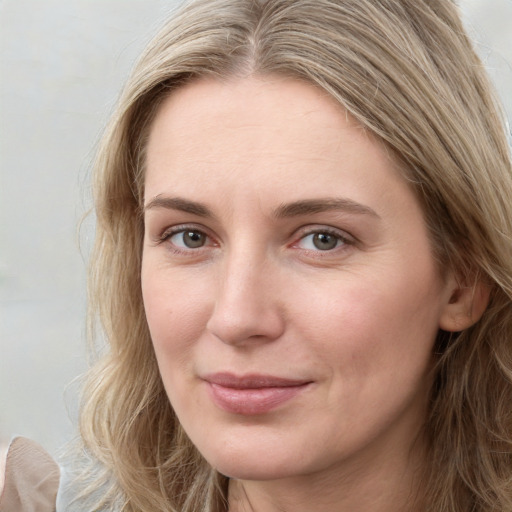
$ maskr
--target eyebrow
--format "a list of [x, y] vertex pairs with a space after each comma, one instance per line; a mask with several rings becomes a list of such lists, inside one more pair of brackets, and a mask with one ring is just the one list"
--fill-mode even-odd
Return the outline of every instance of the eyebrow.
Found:
[[210, 209], [206, 206], [204, 204], [177, 197], [166, 197], [159, 195], [148, 202], [144, 207], [144, 211], [156, 208], [161, 208], [181, 211], [202, 217], [214, 217], [214, 216]]
[[[315, 199], [303, 200], [282, 204], [273, 211], [273, 217], [278, 218], [286, 218], [321, 213], [331, 211], [341, 211], [363, 215], [369, 215], [376, 218], [381, 218], [372, 208], [347, 198], [323, 198]], [[207, 218], [214, 218], [215, 216], [211, 210], [204, 204], [178, 197], [169, 197], [158, 195], [148, 202], [144, 207], [144, 211], [157, 208], [176, 210]]]
[[303, 200], [281, 205], [274, 211], [274, 216], [278, 218], [292, 217], [297, 216], [320, 213], [331, 211], [342, 211], [350, 213], [365, 215], [369, 215], [373, 217], [381, 218], [372, 208], [347, 198], [324, 198], [320, 199]]

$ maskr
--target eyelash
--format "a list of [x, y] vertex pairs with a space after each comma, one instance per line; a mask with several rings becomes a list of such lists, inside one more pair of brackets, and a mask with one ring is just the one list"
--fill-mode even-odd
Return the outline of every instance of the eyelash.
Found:
[[[216, 242], [207, 244], [208, 240], [212, 241], [212, 237], [207, 234], [204, 230], [192, 225], [179, 225], [165, 230], [157, 239], [157, 243], [160, 244], [167, 242], [171, 245], [172, 251], [177, 254], [185, 254], [196, 253], [205, 248], [217, 245]], [[321, 255], [346, 250], [347, 246], [351, 246], [355, 245], [357, 241], [345, 232], [331, 228], [318, 226], [318, 228], [304, 228], [300, 233], [300, 235], [289, 247], [301, 249], [298, 245], [308, 237], [318, 235], [327, 235], [335, 237], [338, 242], [335, 248], [323, 250], [302, 248], [306, 252], [316, 254], [314, 255], [321, 258]], [[186, 248], [180, 247], [170, 242], [170, 239], [174, 236], [187, 231], [200, 234], [206, 237], [206, 243], [196, 248]]]
[[172, 237], [181, 233], [191, 232], [200, 234], [204, 236], [208, 240], [212, 240], [212, 237], [207, 234], [204, 230], [192, 225], [179, 225], [171, 228], [167, 229], [158, 237], [157, 242], [159, 244], [169, 242], [172, 248], [172, 251], [178, 254], [190, 254], [190, 252], [197, 252], [202, 249], [206, 246], [210, 246], [213, 244], [206, 245], [206, 244], [197, 248], [185, 248], [179, 247], [169, 241]]
[[345, 232], [333, 228], [323, 227], [316, 228], [306, 228], [300, 235], [299, 239], [290, 246], [296, 247], [308, 237], [313, 237], [316, 235], [327, 235], [335, 237], [337, 244], [335, 248], [323, 250], [316, 248], [318, 249], [310, 249], [304, 248], [302, 249], [311, 253], [315, 253], [315, 255], [320, 256], [323, 254], [331, 254], [335, 252], [346, 250], [348, 246], [352, 246], [356, 244], [356, 240]]

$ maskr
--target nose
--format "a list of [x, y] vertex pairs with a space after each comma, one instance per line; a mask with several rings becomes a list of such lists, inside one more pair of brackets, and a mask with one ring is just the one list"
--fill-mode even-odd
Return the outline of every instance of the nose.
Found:
[[280, 337], [285, 327], [284, 311], [279, 299], [280, 291], [278, 274], [273, 265], [263, 257], [259, 258], [240, 254], [225, 262], [223, 270], [219, 275], [214, 307], [206, 328], [216, 337], [226, 344], [241, 345], [272, 341]]

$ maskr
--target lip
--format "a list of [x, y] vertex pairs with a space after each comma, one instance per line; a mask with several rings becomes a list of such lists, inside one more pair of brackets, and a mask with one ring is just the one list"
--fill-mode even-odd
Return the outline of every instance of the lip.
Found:
[[274, 376], [254, 374], [239, 376], [229, 373], [217, 373], [202, 377], [208, 386], [209, 393], [214, 403], [226, 412], [243, 415], [254, 415], [267, 413], [302, 393], [313, 381], [291, 379]]

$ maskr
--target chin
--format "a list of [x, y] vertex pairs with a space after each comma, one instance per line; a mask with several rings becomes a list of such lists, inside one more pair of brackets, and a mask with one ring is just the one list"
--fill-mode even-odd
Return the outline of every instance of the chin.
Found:
[[286, 463], [287, 468], [275, 461], [255, 461], [248, 458], [237, 460], [221, 461], [217, 464], [211, 464], [218, 472], [227, 477], [239, 480], [251, 480], [255, 481], [276, 480], [285, 478], [290, 476], [290, 467]]
[[216, 447], [210, 445], [206, 450], [199, 450], [212, 467], [222, 474], [230, 478], [242, 480], [256, 480], [261, 481], [279, 479], [289, 477], [291, 467], [297, 473], [307, 472], [307, 464], [303, 457], [297, 457], [301, 452], [289, 446], [282, 446], [273, 448], [263, 443], [255, 443], [251, 445], [247, 442], [242, 441], [239, 446], [235, 443]]

